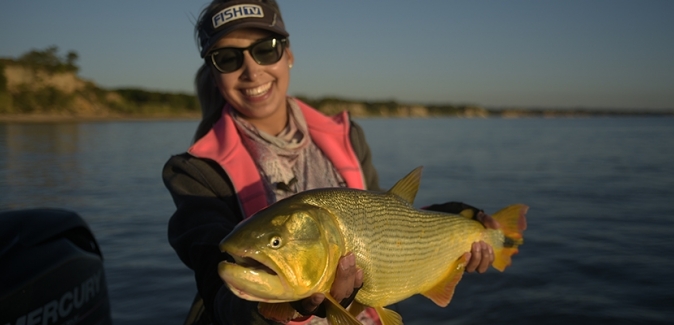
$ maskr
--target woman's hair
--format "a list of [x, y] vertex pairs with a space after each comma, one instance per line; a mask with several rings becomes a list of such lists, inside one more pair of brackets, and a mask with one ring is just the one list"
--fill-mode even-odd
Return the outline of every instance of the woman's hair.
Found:
[[221, 109], [225, 106], [226, 102], [219, 89], [214, 79], [212, 69], [208, 63], [204, 62], [197, 72], [195, 78], [195, 85], [197, 98], [201, 108], [202, 118], [197, 128], [193, 141], [195, 142], [208, 133], [217, 120], [221, 117]]
[[[195, 85], [197, 98], [200, 104], [202, 114], [202, 118], [197, 128], [194, 138], [194, 143], [208, 133], [221, 116], [221, 112], [226, 103], [226, 101], [220, 92], [214, 78], [211, 66], [206, 59], [197, 72], [195, 78]], [[233, 0], [213, 0], [210, 4], [203, 9], [198, 19], [195, 29], [195, 35], [198, 45], [202, 46], [200, 37], [204, 26], [210, 22], [210, 18], [208, 14], [219, 8], [224, 7]], [[280, 14], [280, 10], [278, 5], [275, 0], [250, 0], [250, 2], [262, 2], [272, 7]]]

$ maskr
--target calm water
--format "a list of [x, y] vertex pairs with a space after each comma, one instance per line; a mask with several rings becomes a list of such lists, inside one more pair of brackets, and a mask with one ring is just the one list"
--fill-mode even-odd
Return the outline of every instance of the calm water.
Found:
[[[674, 243], [674, 118], [590, 118], [586, 119], [407, 119], [372, 119], [359, 121], [366, 131], [383, 187], [388, 187], [416, 166], [425, 165], [422, 186], [416, 201], [418, 206], [458, 199], [492, 212], [508, 204], [521, 202], [530, 205], [525, 242], [510, 268], [503, 273], [491, 270], [483, 275], [467, 274], [458, 286], [452, 304], [441, 309], [425, 298], [417, 296], [395, 306], [408, 324], [589, 324], [670, 324], [674, 319], [674, 282], [671, 275], [674, 265], [671, 248]], [[166, 240], [166, 225], [174, 206], [161, 181], [161, 167], [171, 154], [185, 151], [197, 123], [193, 121], [147, 122], [0, 124], [0, 210], [42, 207], [65, 208], [79, 213], [90, 225], [103, 250], [114, 323], [119, 324], [181, 324], [195, 292], [191, 273], [179, 262]]]

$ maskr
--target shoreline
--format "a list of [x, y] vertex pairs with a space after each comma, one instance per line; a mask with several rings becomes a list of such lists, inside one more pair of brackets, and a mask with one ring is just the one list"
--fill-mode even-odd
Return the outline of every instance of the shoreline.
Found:
[[78, 122], [112, 122], [121, 121], [126, 122], [141, 121], [169, 121], [173, 120], [178, 121], [183, 121], [190, 120], [199, 121], [202, 115], [198, 114], [187, 114], [165, 115], [140, 115], [136, 116], [112, 115], [90, 116], [70, 115], [48, 114], [0, 114], [0, 123], [45, 123]]
[[[674, 111], [647, 111], [639, 112], [631, 111], [627, 112], [615, 111], [555, 111], [526, 111], [525, 110], [515, 112], [511, 111], [491, 112], [485, 116], [441, 115], [414, 116], [404, 115], [369, 115], [361, 116], [357, 114], [351, 114], [351, 117], [356, 119], [371, 118], [461, 118], [465, 119], [486, 118], [514, 119], [527, 118], [588, 118], [611, 117], [674, 117]], [[129, 115], [106, 114], [98, 115], [80, 115], [46, 114], [0, 114], [0, 123], [54, 123], [71, 122], [75, 123], [84, 122], [131, 122], [136, 121], [140, 122], [147, 121], [194, 121], [198, 122], [201, 118], [201, 113], [167, 114]]]

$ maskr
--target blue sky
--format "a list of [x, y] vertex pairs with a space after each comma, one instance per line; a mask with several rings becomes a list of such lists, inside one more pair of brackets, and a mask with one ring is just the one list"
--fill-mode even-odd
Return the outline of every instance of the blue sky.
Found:
[[[296, 61], [292, 71], [290, 94], [315, 97], [334, 96], [363, 100], [396, 100], [400, 102], [474, 104], [490, 107], [674, 108], [674, 0], [656, 0], [462, 1], [440, 0], [414, 1], [346, 1], [278, 0], [289, 32]], [[137, 87], [153, 90], [193, 92], [193, 75], [201, 63], [193, 36], [193, 22], [208, 1], [180, 0], [50, 1], [46, 0], [20, 1], [0, 0], [0, 57], [16, 57], [32, 49], [43, 49], [51, 45], [59, 46], [61, 55], [72, 49], [79, 54], [80, 76], [106, 88]]]

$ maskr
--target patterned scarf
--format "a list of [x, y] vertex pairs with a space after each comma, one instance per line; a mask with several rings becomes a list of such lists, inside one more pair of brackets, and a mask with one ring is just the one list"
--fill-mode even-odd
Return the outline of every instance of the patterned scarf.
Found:
[[230, 110], [244, 145], [253, 158], [264, 181], [267, 198], [269, 204], [303, 191], [316, 188], [333, 187], [345, 187], [346, 185], [343, 179], [336, 171], [333, 165], [315, 144], [311, 140], [306, 122], [299, 107], [293, 100], [288, 99], [288, 123], [283, 131], [275, 136], [262, 132], [242, 117], [234, 110]]

